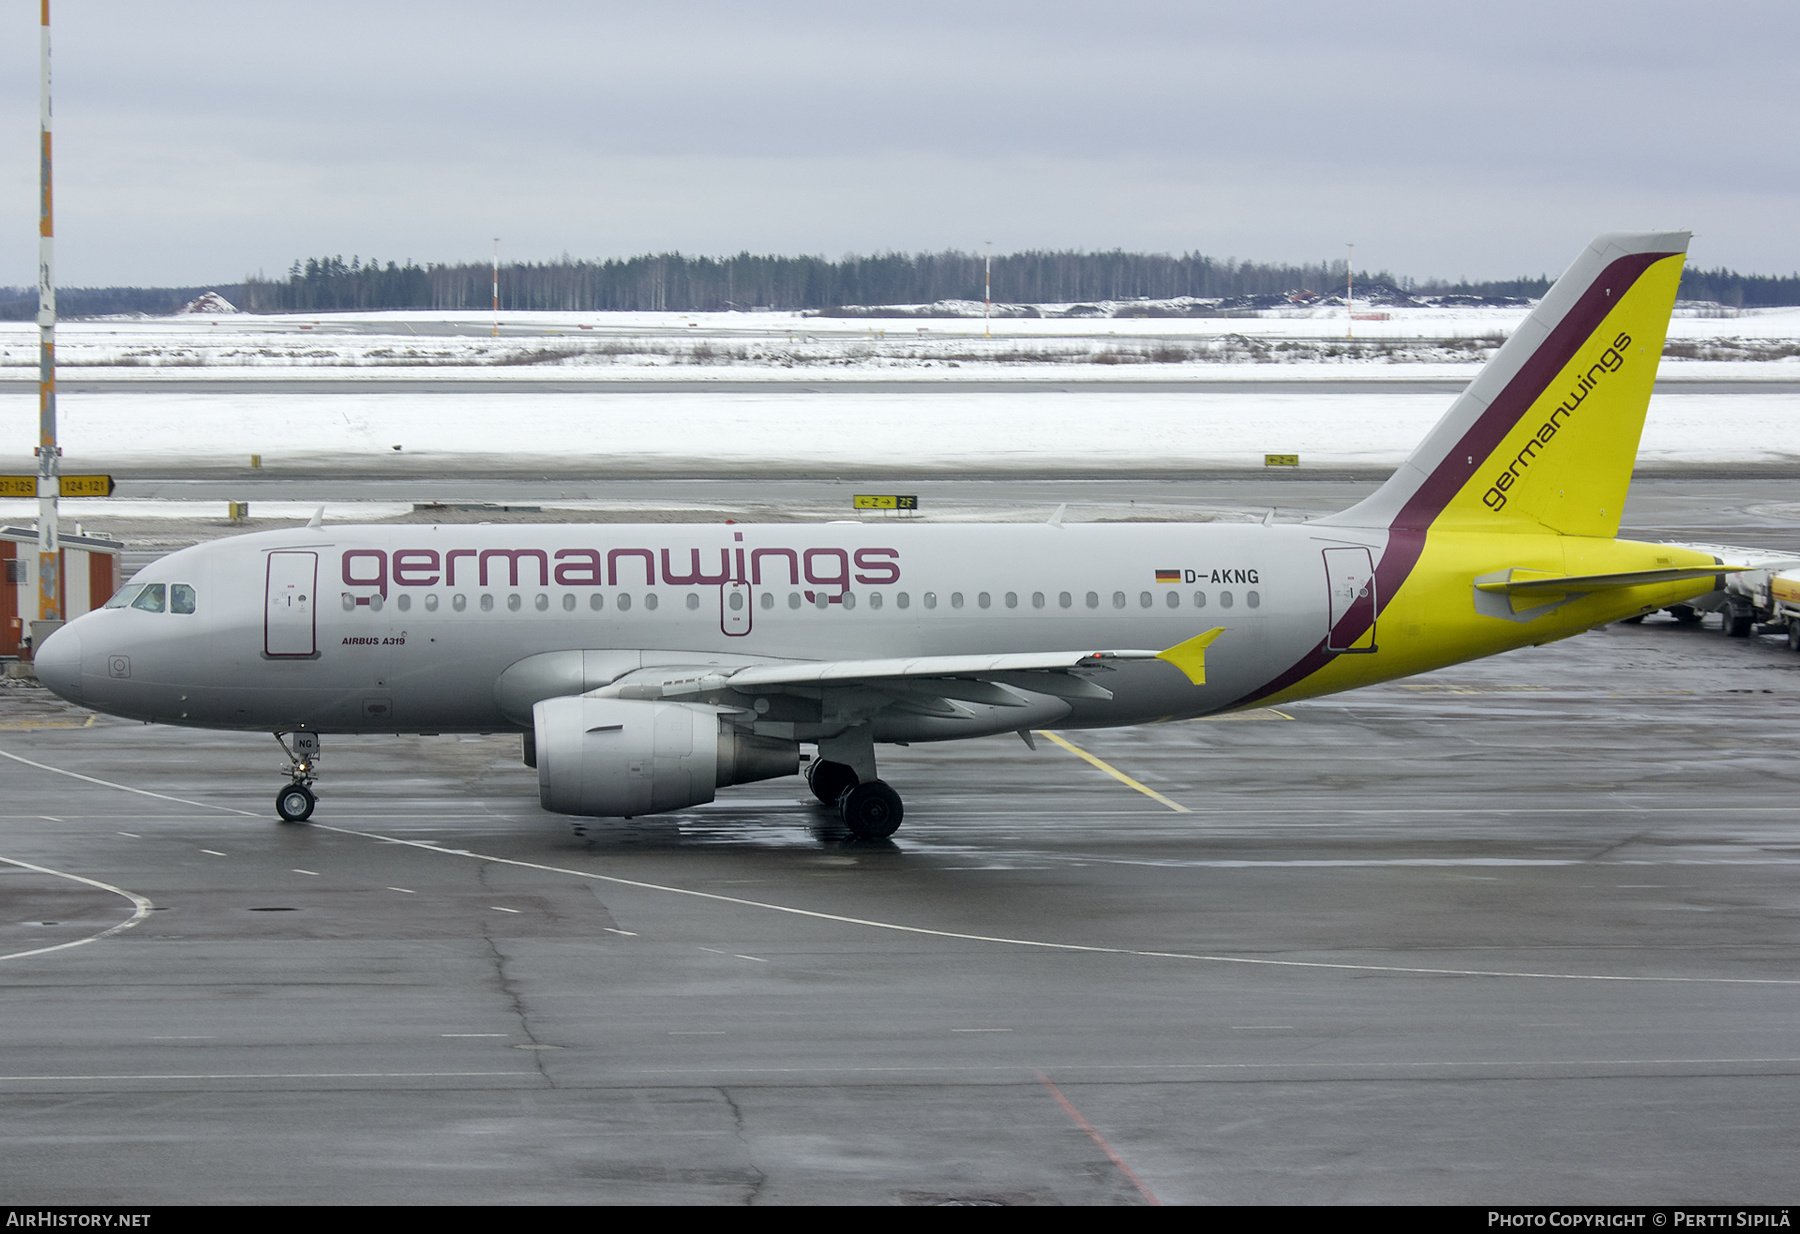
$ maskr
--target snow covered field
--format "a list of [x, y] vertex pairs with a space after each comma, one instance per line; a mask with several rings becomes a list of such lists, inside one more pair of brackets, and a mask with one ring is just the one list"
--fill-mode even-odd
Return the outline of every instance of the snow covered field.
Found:
[[[480, 468], [704, 475], [761, 471], [967, 473], [1020, 469], [1069, 474], [1196, 469], [1260, 469], [1264, 453], [1299, 453], [1304, 467], [1392, 468], [1452, 401], [1442, 390], [1391, 391], [1395, 379], [1467, 380], [1522, 317], [1524, 309], [1394, 309], [1381, 321], [1357, 321], [1351, 342], [1341, 308], [1239, 318], [1002, 319], [985, 339], [980, 320], [883, 321], [806, 318], [788, 314], [505, 314], [499, 339], [485, 315], [466, 313], [363, 313], [302, 318], [230, 315], [76, 322], [58, 327], [60, 418], [66, 470], [245, 466], [256, 453], [271, 476], [293, 466], [456, 474]], [[1639, 456], [1644, 467], [1800, 461], [1800, 309], [1677, 316]], [[0, 337], [0, 470], [30, 472], [36, 432], [35, 327], [6, 322]], [[354, 391], [204, 389], [230, 379], [355, 381]], [[520, 382], [517, 392], [465, 393], [430, 385], [469, 376]], [[868, 392], [832, 381], [914, 379], [931, 390]], [[1043, 380], [1042, 391], [956, 389], [956, 382]], [[1331, 381], [1331, 389], [1256, 388], [1271, 382]], [[582, 382], [625, 378], [643, 388], [621, 393]], [[1721, 379], [1737, 385], [1728, 394], [1684, 382]], [[733, 390], [658, 387], [730, 380]], [[107, 380], [104, 394], [73, 387], [84, 378]], [[1118, 384], [1149, 380], [1173, 384], [1150, 391]], [[760, 378], [787, 388], [742, 390]]]
[[[1403, 459], [1450, 403], [1444, 393], [1142, 392], [1096, 388], [1065, 391], [919, 394], [826, 390], [813, 394], [769, 392], [266, 394], [157, 393], [65, 395], [59, 402], [66, 467], [243, 466], [257, 453], [271, 476], [284, 467], [330, 465], [347, 471], [506, 468], [705, 474], [753, 471], [971, 473], [1022, 468], [1079, 474], [1122, 470], [1261, 469], [1264, 453], [1299, 453], [1304, 467], [1392, 467]], [[1800, 395], [1785, 393], [1664, 393], [1655, 396], [1642, 442], [1641, 465], [1800, 462]], [[35, 423], [35, 396], [0, 395], [9, 440], [0, 458], [29, 471], [29, 427]]]
[[[327, 314], [314, 317], [237, 314], [72, 322], [58, 327], [58, 353], [63, 377], [143, 380], [266, 377], [457, 378], [478, 369], [485, 380], [753, 380], [906, 378], [940, 380], [1268, 379], [1277, 367], [1283, 377], [1333, 379], [1464, 376], [1491, 354], [1523, 317], [1525, 309], [1398, 308], [1383, 310], [1383, 320], [1345, 321], [1342, 309], [1292, 309], [1239, 318], [1006, 319], [993, 321], [991, 339], [979, 319], [829, 319], [790, 313], [504, 313], [497, 339], [489, 315], [465, 312]], [[1800, 308], [1751, 311], [1682, 310], [1672, 324], [1664, 377], [1794, 380], [1800, 373]], [[35, 326], [0, 322], [0, 377], [31, 377], [37, 361]]]

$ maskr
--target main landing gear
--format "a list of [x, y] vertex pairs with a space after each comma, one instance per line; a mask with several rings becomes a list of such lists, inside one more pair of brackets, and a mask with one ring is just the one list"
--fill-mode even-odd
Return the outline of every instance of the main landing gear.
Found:
[[316, 805], [316, 797], [311, 787], [317, 776], [317, 767], [320, 757], [320, 740], [318, 733], [302, 731], [285, 736], [279, 732], [273, 734], [289, 758], [281, 770], [292, 779], [276, 796], [276, 810], [282, 821], [290, 823], [302, 822], [310, 818]]
[[898, 829], [903, 819], [903, 804], [899, 794], [879, 778], [861, 780], [854, 769], [847, 764], [816, 758], [807, 765], [805, 775], [812, 792], [824, 805], [837, 807], [845, 825], [859, 840], [887, 839]]

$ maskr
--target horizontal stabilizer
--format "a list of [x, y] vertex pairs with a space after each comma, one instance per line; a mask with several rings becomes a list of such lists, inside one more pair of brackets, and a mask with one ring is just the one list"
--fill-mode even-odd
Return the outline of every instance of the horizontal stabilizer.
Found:
[[1541, 576], [1534, 570], [1529, 578], [1476, 582], [1475, 587], [1481, 591], [1510, 595], [1538, 595], [1596, 591], [1677, 582], [1751, 570], [1759, 567], [1714, 565], [1709, 567], [1669, 568], [1574, 576]]

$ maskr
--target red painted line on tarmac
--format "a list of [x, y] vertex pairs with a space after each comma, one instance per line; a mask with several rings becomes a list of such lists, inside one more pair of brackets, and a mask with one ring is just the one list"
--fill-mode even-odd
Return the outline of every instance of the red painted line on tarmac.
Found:
[[1041, 1070], [1036, 1073], [1039, 1081], [1049, 1092], [1064, 1111], [1100, 1148], [1113, 1163], [1128, 1179], [1151, 1206], [1161, 1206], [1160, 1202], [1141, 1179], [1095, 1128], [1078, 1111]]

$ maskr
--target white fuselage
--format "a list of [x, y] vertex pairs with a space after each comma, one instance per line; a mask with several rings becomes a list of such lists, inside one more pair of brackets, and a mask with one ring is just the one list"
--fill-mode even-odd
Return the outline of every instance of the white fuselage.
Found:
[[495, 681], [524, 657], [564, 650], [641, 652], [662, 663], [727, 663], [1172, 646], [1213, 627], [1226, 628], [1204, 686], [1159, 661], [1122, 666], [1105, 682], [1113, 699], [1075, 701], [1065, 725], [1117, 725], [1218, 711], [1243, 698], [1320, 642], [1330, 611], [1324, 549], [1363, 545], [1379, 554], [1384, 534], [1340, 528], [1233, 524], [969, 525], [876, 523], [741, 525], [408, 525], [297, 529], [236, 537], [181, 551], [146, 568], [132, 582], [191, 586], [193, 613], [113, 607], [81, 617], [58, 636], [59, 664], [79, 659], [79, 700], [107, 713], [173, 724], [285, 731], [489, 731], [520, 726], [496, 705]]

